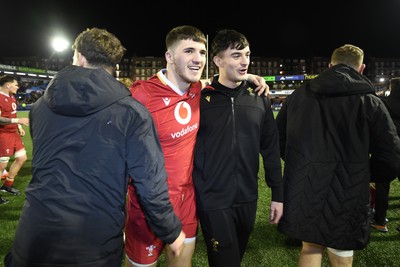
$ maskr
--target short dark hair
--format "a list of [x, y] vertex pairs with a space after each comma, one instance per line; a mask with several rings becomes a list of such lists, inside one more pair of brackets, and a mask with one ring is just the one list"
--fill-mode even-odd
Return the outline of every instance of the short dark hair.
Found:
[[10, 83], [15, 81], [19, 81], [18, 80], [15, 76], [9, 75], [2, 75], [4, 76], [0, 76], [0, 86], [4, 86], [6, 83]]
[[187, 25], [181, 25], [183, 26], [178, 26], [170, 30], [166, 36], [165, 42], [166, 44], [166, 49], [169, 50], [177, 41], [184, 40], [193, 40], [193, 41], [202, 43], [206, 45], [207, 45], [207, 39], [202, 31], [197, 28], [193, 26]]
[[234, 49], [241, 50], [250, 45], [247, 39], [243, 34], [231, 29], [224, 29], [218, 31], [213, 39], [212, 44], [211, 55], [211, 59], [219, 53], [228, 49], [229, 48]]

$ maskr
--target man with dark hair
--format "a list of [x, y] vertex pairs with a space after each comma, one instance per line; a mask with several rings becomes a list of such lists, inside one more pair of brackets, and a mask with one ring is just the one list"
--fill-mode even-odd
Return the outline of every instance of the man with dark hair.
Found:
[[157, 236], [169, 245], [173, 252], [178, 256], [182, 249], [185, 236], [180, 222], [173, 211], [169, 198], [163, 155], [151, 115], [144, 106], [132, 98], [129, 90], [112, 75], [116, 64], [122, 59], [125, 49], [114, 35], [103, 29], [93, 28], [80, 32], [73, 45], [74, 52], [73, 65], [60, 70], [51, 81], [45, 93], [34, 105], [30, 113], [31, 133], [33, 144], [32, 179], [26, 190], [26, 199], [16, 232], [11, 254], [7, 254], [6, 267], [18, 266], [43, 267], [48, 266], [121, 267], [124, 251], [124, 236], [126, 197], [129, 176], [133, 177], [132, 182], [136, 187], [140, 202], [150, 226]]
[[282, 214], [283, 204], [283, 186], [281, 164], [279, 153], [279, 137], [269, 98], [254, 93], [255, 86], [246, 80], [247, 71], [250, 65], [250, 44], [244, 35], [234, 30], [226, 29], [218, 32], [214, 38], [211, 45], [213, 62], [218, 68], [219, 76], [214, 78], [211, 85], [202, 90], [200, 102], [200, 127], [196, 141], [193, 177], [196, 190], [196, 204], [203, 235], [207, 248], [208, 262], [210, 267], [240, 267], [247, 245], [255, 223], [257, 208], [260, 154], [262, 156], [265, 173], [265, 179], [272, 192], [269, 217], [271, 224], [277, 224]]
[[[206, 61], [206, 37], [198, 28], [188, 25], [172, 28], [166, 36], [166, 49], [165, 56], [167, 63], [166, 69], [161, 70], [149, 80], [143, 81], [136, 81], [131, 88], [132, 96], [145, 105], [151, 113], [155, 122], [163, 151], [165, 160], [165, 165], [168, 175], [169, 195], [175, 211], [183, 225], [183, 230], [186, 234], [185, 247], [179, 257], [173, 257], [170, 249], [165, 249], [167, 266], [173, 266], [184, 267], [191, 266], [197, 233], [197, 221], [194, 191], [192, 180], [193, 149], [199, 124], [199, 98], [202, 85], [200, 80]], [[135, 185], [129, 185], [126, 230], [126, 266], [156, 266], [158, 258], [164, 250], [165, 245], [146, 224], [146, 219], [137, 198], [138, 193]]]
[[[9, 193], [13, 195], [20, 195], [21, 193], [19, 190], [13, 187], [14, 180], [27, 158], [26, 151], [23, 143], [20, 137], [25, 135], [25, 131], [22, 127], [22, 125], [29, 126], [29, 118], [17, 118], [17, 104], [14, 95], [16, 94], [19, 87], [18, 81], [13, 75], [0, 76], [0, 173], [3, 174], [9, 162], [11, 156], [14, 156], [15, 159], [9, 168], [8, 176], [5, 176], [5, 180], [3, 184], [0, 188], [0, 191]], [[0, 197], [0, 205], [9, 202], [5, 199]]]
[[[194, 187], [192, 179], [193, 161], [193, 153], [199, 126], [200, 98], [200, 93], [203, 87], [203, 83], [200, 79], [206, 63], [207, 49], [207, 40], [204, 34], [197, 28], [190, 25], [182, 25], [172, 28], [167, 34], [165, 40], [166, 49], [165, 58], [167, 63], [166, 68], [161, 70], [148, 80], [136, 81], [131, 87], [132, 96], [137, 99], [149, 109], [155, 122], [164, 154], [166, 168], [168, 175], [169, 195], [175, 211], [182, 223], [186, 236], [185, 247], [179, 257], [174, 257], [167, 246], [166, 255], [167, 266], [182, 267], [192, 267], [192, 258], [195, 248], [198, 225], [196, 211]], [[137, 193], [134, 185], [130, 185], [128, 191], [127, 221], [126, 228], [126, 262], [128, 267], [139, 266], [156, 266], [158, 258], [164, 250], [164, 242], [158, 238], [148, 226], [141, 207], [137, 202]], [[258, 84], [259, 94], [267, 91], [263, 77], [259, 77], [263, 83]], [[142, 227], [134, 227], [138, 224]], [[246, 74], [245, 79], [250, 77]]]

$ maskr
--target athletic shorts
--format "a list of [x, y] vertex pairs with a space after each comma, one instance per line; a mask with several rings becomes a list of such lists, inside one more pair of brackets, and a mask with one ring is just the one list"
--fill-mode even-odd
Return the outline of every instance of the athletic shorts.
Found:
[[334, 254], [340, 257], [352, 257], [354, 253], [354, 251], [352, 250], [341, 250], [335, 249], [328, 247], [326, 248]]
[[0, 157], [10, 157], [14, 155], [16, 151], [23, 149], [24, 149], [24, 145], [19, 134], [17, 132], [13, 132], [11, 133], [0, 133]]
[[[163, 250], [165, 245], [160, 239], [155, 236], [153, 232], [148, 226], [143, 211], [140, 206], [135, 190], [134, 186], [129, 185], [127, 205], [127, 219], [125, 229], [125, 251], [130, 260], [139, 264], [151, 264], [157, 261]], [[197, 236], [198, 226], [198, 220], [196, 214], [196, 205], [195, 200], [194, 189], [192, 186], [180, 195], [170, 197], [170, 199], [176, 214], [182, 223], [182, 229], [185, 233], [187, 238], [194, 238]]]

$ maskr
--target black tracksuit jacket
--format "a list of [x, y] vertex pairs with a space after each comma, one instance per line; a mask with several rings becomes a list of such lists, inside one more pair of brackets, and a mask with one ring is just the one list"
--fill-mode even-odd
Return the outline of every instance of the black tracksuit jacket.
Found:
[[265, 177], [267, 184], [272, 190], [272, 201], [283, 202], [283, 186], [281, 164], [279, 149], [279, 137], [269, 99], [263, 96], [258, 96], [254, 91], [254, 86], [245, 81], [235, 89], [226, 88], [215, 80], [211, 85], [202, 90], [200, 120], [200, 127], [196, 141], [193, 178], [196, 190], [197, 208], [203, 210], [222, 209], [256, 201], [258, 197], [258, 176], [261, 153], [265, 172]]

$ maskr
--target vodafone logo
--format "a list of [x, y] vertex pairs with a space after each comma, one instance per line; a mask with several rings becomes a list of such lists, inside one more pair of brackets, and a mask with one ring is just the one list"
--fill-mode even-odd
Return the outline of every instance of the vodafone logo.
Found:
[[188, 124], [191, 119], [191, 110], [190, 105], [186, 102], [182, 101], [177, 104], [174, 111], [174, 115], [176, 119], [178, 122], [179, 123], [183, 125]]

